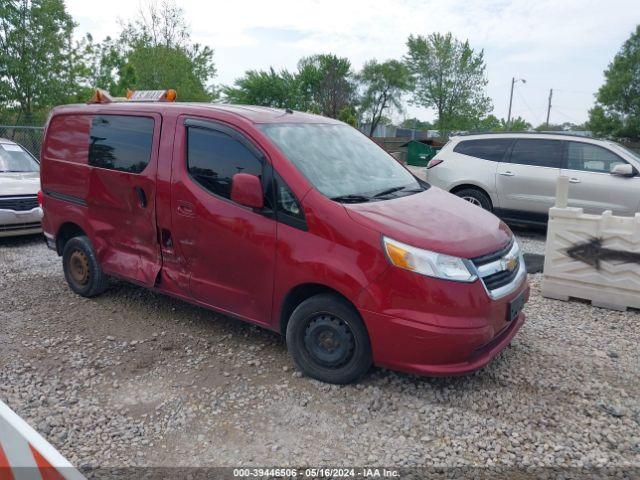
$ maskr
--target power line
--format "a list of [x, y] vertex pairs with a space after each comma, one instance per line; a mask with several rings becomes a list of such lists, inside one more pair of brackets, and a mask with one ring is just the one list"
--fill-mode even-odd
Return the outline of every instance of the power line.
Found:
[[533, 109], [529, 106], [528, 102], [524, 99], [524, 97], [520, 92], [519, 90], [516, 90], [516, 92], [519, 97], [525, 105], [536, 121], [536, 123], [540, 124], [541, 123], [539, 117], [534, 113]]

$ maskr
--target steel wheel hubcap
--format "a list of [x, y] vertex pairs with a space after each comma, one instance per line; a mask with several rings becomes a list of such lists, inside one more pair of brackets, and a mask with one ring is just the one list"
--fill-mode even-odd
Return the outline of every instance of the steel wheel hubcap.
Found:
[[88, 258], [85, 253], [79, 250], [75, 250], [71, 255], [69, 259], [69, 272], [74, 282], [79, 285], [84, 285], [88, 283], [90, 276], [90, 271]]
[[321, 365], [334, 368], [345, 364], [352, 358], [355, 343], [353, 334], [347, 324], [339, 318], [329, 314], [321, 314], [312, 318], [307, 327], [305, 332], [304, 341], [307, 351], [313, 360]]

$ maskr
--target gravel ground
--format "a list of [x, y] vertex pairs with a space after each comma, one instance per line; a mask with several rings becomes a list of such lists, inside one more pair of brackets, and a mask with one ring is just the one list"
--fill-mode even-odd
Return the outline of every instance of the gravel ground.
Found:
[[[597, 309], [583, 303], [554, 301], [540, 297], [540, 275], [531, 276], [532, 298], [526, 308], [527, 322], [510, 347], [484, 369], [469, 376], [444, 379], [423, 378], [374, 368], [358, 385], [331, 386], [302, 377], [292, 369], [282, 338], [270, 332], [119, 281], [97, 299], [84, 299], [72, 293], [64, 283], [60, 259], [45, 247], [40, 238], [0, 240], [0, 397], [77, 466], [207, 466], [292, 465], [477, 466], [640, 467], [640, 355], [638, 351], [640, 316], [636, 311], [624, 313]], [[525, 250], [539, 253], [545, 247], [541, 233], [518, 231]]]

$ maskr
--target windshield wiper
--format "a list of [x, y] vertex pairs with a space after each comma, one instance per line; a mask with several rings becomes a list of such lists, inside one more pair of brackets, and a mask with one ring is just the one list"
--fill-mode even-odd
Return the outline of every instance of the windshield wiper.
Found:
[[347, 195], [343, 195], [331, 197], [331, 201], [332, 200], [343, 203], [362, 203], [370, 201], [372, 197], [368, 197], [363, 195], [351, 194]]
[[372, 196], [376, 198], [388, 195], [405, 189], [406, 187], [404, 186], [400, 186], [402, 187], [392, 187], [377, 193]]

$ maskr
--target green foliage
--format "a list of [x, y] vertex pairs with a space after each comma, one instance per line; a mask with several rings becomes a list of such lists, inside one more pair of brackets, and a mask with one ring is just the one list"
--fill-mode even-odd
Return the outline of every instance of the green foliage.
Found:
[[561, 124], [551, 124], [543, 123], [536, 127], [535, 128], [536, 131], [559, 131], [561, 132], [566, 131], [570, 131], [585, 130], [586, 128], [584, 124], [580, 125], [575, 124], [570, 122], [565, 122]]
[[298, 77], [302, 94], [302, 98], [306, 101], [310, 100], [309, 109], [328, 117], [337, 118], [340, 112], [346, 107], [353, 106], [356, 102], [356, 86], [350, 62], [347, 58], [337, 56], [333, 54], [317, 54], [300, 59], [298, 63]]
[[515, 118], [512, 118], [509, 124], [507, 124], [506, 120], [502, 119], [500, 120], [501, 124], [501, 128], [497, 131], [509, 131], [514, 132], [527, 131], [532, 129], [532, 125], [528, 122], [519, 116]]
[[413, 100], [415, 104], [437, 110], [437, 128], [446, 136], [450, 130], [467, 130], [471, 128], [492, 109], [491, 99], [484, 93], [488, 82], [485, 75], [484, 51], [475, 52], [467, 41], [461, 42], [448, 33], [445, 35], [434, 33], [427, 37], [410, 35], [407, 42], [408, 53], [404, 60], [412, 75], [415, 86]]
[[420, 120], [416, 118], [408, 118], [404, 119], [400, 125], [403, 128], [421, 130], [431, 130], [435, 128], [431, 122], [425, 121]]
[[277, 72], [272, 68], [267, 71], [250, 70], [242, 77], [236, 80], [233, 86], [227, 86], [222, 89], [226, 101], [232, 103], [249, 104], [314, 112], [335, 118], [344, 118], [347, 123], [353, 123], [355, 96], [355, 86], [348, 59], [336, 57], [335, 55], [314, 55], [301, 59], [298, 65], [298, 71], [294, 73], [284, 70]]
[[284, 70], [277, 72], [272, 68], [268, 71], [259, 71], [255, 70], [247, 71], [244, 77], [236, 80], [233, 87], [223, 87], [223, 93], [227, 101], [231, 103], [257, 105], [278, 108], [290, 108], [298, 110], [304, 110], [307, 102], [301, 99], [300, 82], [296, 75]]
[[44, 118], [49, 107], [60, 103], [64, 103], [77, 94], [78, 58], [72, 40], [74, 22], [67, 12], [63, 0], [3, 0], [0, 12], [0, 108], [5, 111], [4, 116], [8, 115], [7, 110], [15, 112], [15, 121], [22, 123], [40, 123]]
[[191, 42], [189, 30], [184, 19], [184, 12], [173, 1], [165, 0], [161, 4], [153, 3], [140, 12], [139, 18], [124, 27], [117, 45], [102, 45], [99, 49], [103, 52], [101, 59], [105, 71], [117, 68], [119, 78], [114, 86], [117, 94], [123, 95], [127, 88], [134, 90], [154, 90], [172, 88], [178, 91], [178, 101], [212, 101], [217, 94], [209, 82], [216, 73], [212, 48]]
[[402, 63], [396, 60], [389, 60], [383, 63], [378, 63], [375, 59], [365, 63], [364, 67], [357, 77], [363, 89], [363, 93], [360, 102], [361, 113], [370, 124], [370, 131], [368, 135], [372, 136], [385, 111], [394, 109], [400, 111], [402, 110], [401, 96], [411, 88], [411, 78], [407, 67]]
[[606, 80], [597, 93], [596, 104], [590, 112], [589, 120], [586, 126], [597, 135], [618, 138], [628, 138], [632, 140], [640, 140], [640, 24], [635, 31], [624, 44], [604, 73]]

